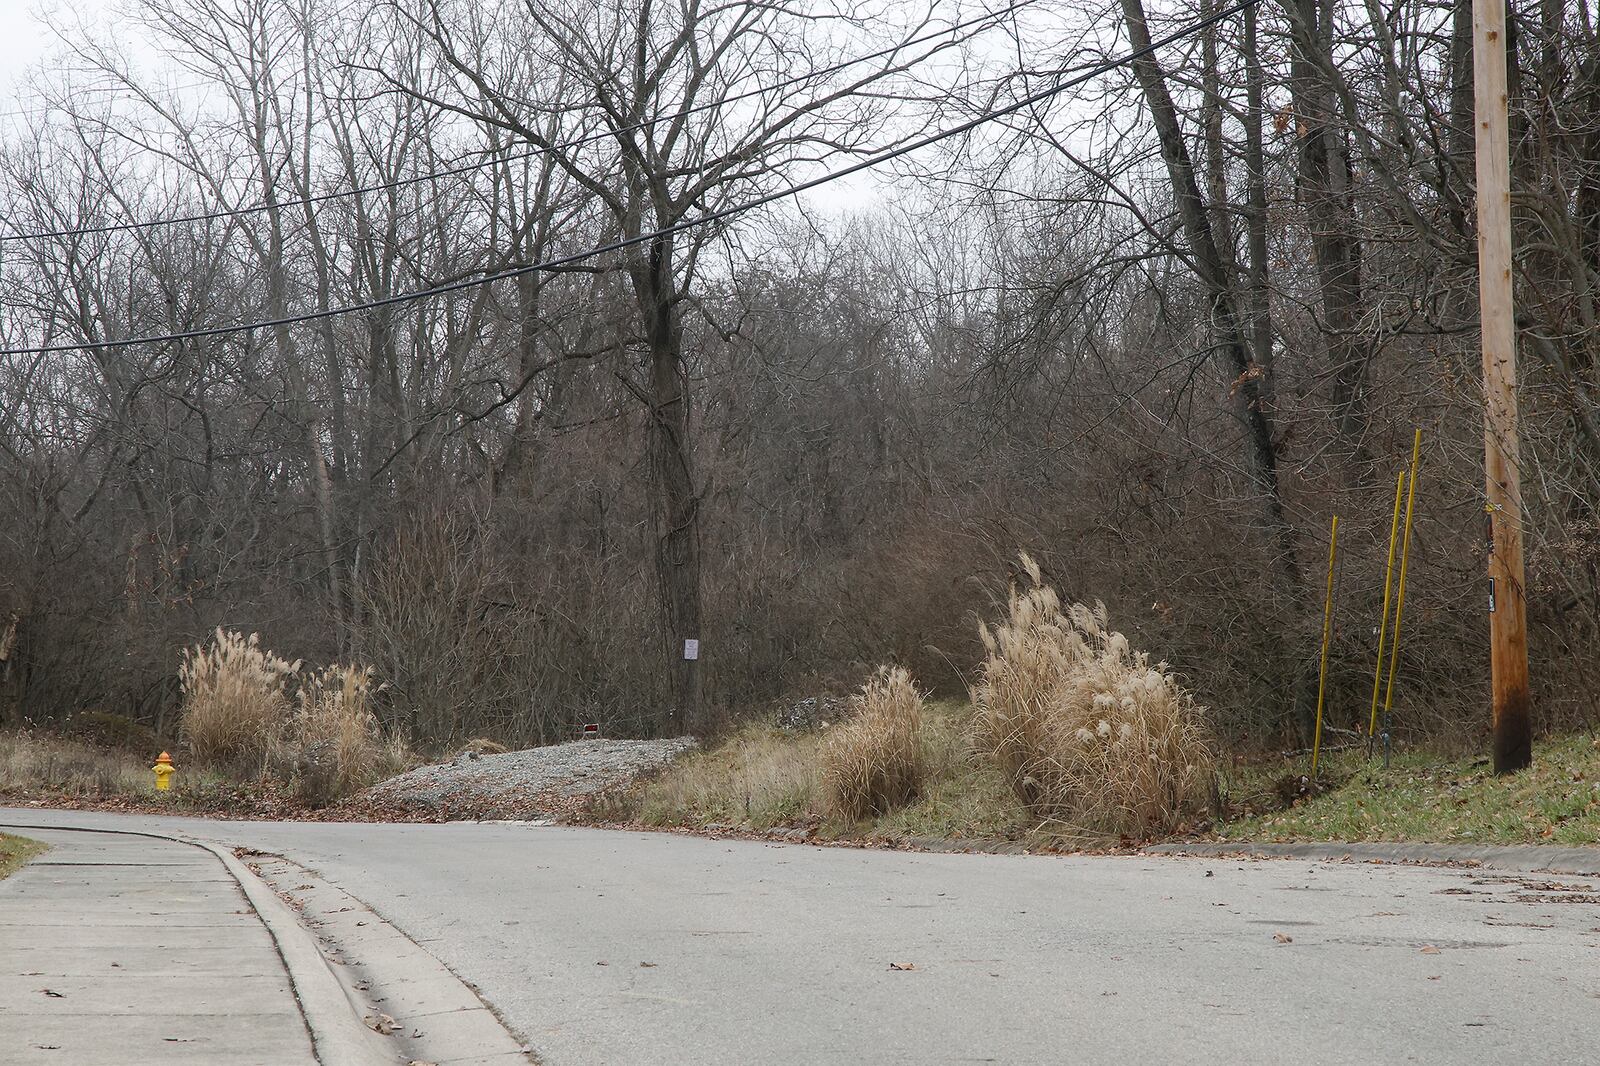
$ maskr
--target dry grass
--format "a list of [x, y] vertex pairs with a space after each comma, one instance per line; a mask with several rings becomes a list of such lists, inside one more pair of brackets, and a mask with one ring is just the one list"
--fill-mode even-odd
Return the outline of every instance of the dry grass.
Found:
[[37, 730], [0, 731], [0, 793], [20, 797], [59, 797], [71, 801], [95, 801], [131, 798], [142, 801], [159, 800], [183, 806], [212, 807], [238, 790], [238, 782], [214, 767], [198, 764], [179, 753], [178, 770], [171, 792], [156, 793], [151, 766], [155, 755], [113, 749], [72, 736]]
[[1021, 801], [1042, 822], [1055, 822], [1093, 833], [1143, 835], [1173, 828], [1184, 816], [1202, 809], [1208, 799], [1214, 759], [1200, 709], [1161, 663], [1151, 666], [1147, 654], [1132, 651], [1124, 635], [1110, 630], [1104, 606], [1073, 605], [1064, 612], [1054, 591], [1042, 583], [1037, 565], [1022, 556], [1033, 587], [1011, 592], [1008, 619], [982, 633], [988, 654], [973, 692], [978, 735]]
[[852, 701], [852, 715], [830, 731], [819, 752], [824, 799], [833, 814], [850, 821], [883, 814], [915, 798], [924, 779], [920, 739], [924, 700], [905, 669], [885, 667], [868, 680]]
[[620, 815], [654, 825], [671, 826], [738, 825], [754, 829], [766, 829], [812, 818], [819, 806], [820, 783], [817, 754], [821, 739], [814, 734], [792, 735], [768, 725], [748, 725], [736, 730], [714, 748], [689, 755], [672, 764], [663, 774], [645, 783]]
[[185, 651], [179, 672], [182, 697], [182, 732], [190, 751], [197, 759], [241, 769], [259, 767], [293, 712], [288, 687], [299, 667], [262, 648], [257, 635], [244, 636], [218, 628], [210, 646], [198, 645]]
[[[403, 770], [415, 761], [401, 740], [384, 738], [372, 705], [377, 687], [370, 669], [346, 664], [308, 672], [261, 647], [257, 637], [218, 630], [211, 644], [186, 650], [179, 671], [183, 699], [181, 726], [188, 750], [179, 753], [175, 786], [160, 801], [191, 805], [258, 808], [265, 803], [322, 807], [360, 791], [383, 776]], [[80, 799], [156, 798], [150, 766], [156, 751], [134, 753], [92, 744], [78, 737], [24, 731], [0, 735], [0, 792], [55, 794]], [[119, 743], [138, 733], [116, 715], [84, 715], [98, 729], [79, 729], [87, 737], [109, 732]]]
[[413, 760], [401, 741], [384, 739], [372, 704], [377, 687], [369, 667], [337, 664], [309, 673], [262, 647], [254, 633], [248, 637], [219, 629], [210, 645], [187, 650], [180, 668], [183, 736], [195, 761], [226, 767], [240, 776], [267, 775], [289, 786], [299, 801], [321, 807], [362, 790], [386, 773], [401, 770]]
[[110, 750], [76, 739], [38, 731], [22, 730], [0, 733], [0, 792], [49, 791], [78, 797], [129, 794], [153, 789], [150, 761], [130, 753]]
[[768, 725], [749, 724], [735, 730], [712, 748], [683, 757], [655, 777], [593, 812], [601, 820], [639, 821], [650, 825], [700, 828], [727, 826], [760, 831], [780, 827], [814, 827], [819, 838], [866, 838], [894, 841], [916, 838], [1013, 838], [1027, 833], [1026, 815], [989, 758], [974, 751], [970, 735], [971, 713], [965, 702], [932, 703], [924, 706], [916, 758], [922, 770], [920, 790], [913, 800], [865, 823], [840, 814], [828, 800], [823, 781], [822, 752], [837, 725], [821, 733], [793, 733]]
[[385, 741], [372, 707], [374, 680], [370, 668], [335, 664], [302, 677], [297, 691], [295, 713], [272, 737], [268, 763], [270, 770], [290, 784], [296, 796], [312, 806], [323, 806], [366, 788], [386, 772], [410, 761], [401, 744]]

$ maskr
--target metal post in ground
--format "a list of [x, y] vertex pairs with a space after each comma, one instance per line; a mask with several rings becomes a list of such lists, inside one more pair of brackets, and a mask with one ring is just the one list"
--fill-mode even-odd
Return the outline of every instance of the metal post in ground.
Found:
[[1409, 474], [1399, 573], [1397, 585], [1392, 644], [1389, 659], [1389, 670], [1384, 700], [1382, 722], [1382, 736], [1385, 770], [1389, 769], [1392, 746], [1391, 712], [1392, 700], [1401, 643], [1403, 612], [1406, 594], [1416, 483], [1419, 471], [1421, 428], [1414, 431], [1413, 450]]
[[1393, 582], [1395, 558], [1400, 522], [1400, 513], [1406, 474], [1404, 470], [1398, 472], [1385, 573], [1385, 580], [1380, 627], [1377, 643], [1377, 655], [1371, 699], [1367, 753], [1370, 760], [1373, 740], [1376, 733], [1378, 716], [1378, 708]]

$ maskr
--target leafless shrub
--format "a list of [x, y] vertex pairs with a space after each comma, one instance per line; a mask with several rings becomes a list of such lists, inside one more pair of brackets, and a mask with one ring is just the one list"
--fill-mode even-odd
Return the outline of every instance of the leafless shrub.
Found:
[[[522, 745], [567, 740], [578, 722], [601, 721], [612, 734], [647, 734], [655, 722], [653, 633], [654, 617], [648, 600], [638, 597], [638, 574], [626, 566], [575, 556], [528, 565], [507, 549], [493, 523], [483, 516], [424, 509], [402, 520], [394, 538], [378, 547], [362, 590], [363, 620], [357, 634], [357, 651], [389, 685], [384, 703], [385, 725], [403, 730], [416, 741], [451, 751], [474, 736]], [[555, 520], [549, 514], [517, 512], [516, 520], [535, 526]]]
[[923, 770], [920, 734], [924, 702], [909, 673], [901, 668], [882, 668], [852, 699], [852, 716], [831, 731], [821, 749], [822, 777], [827, 804], [838, 814], [851, 820], [885, 812], [914, 798], [921, 786]]
[[276, 733], [289, 721], [292, 711], [288, 688], [301, 664], [291, 663], [262, 648], [257, 634], [248, 637], [218, 628], [210, 645], [197, 645], [185, 651], [179, 673], [182, 696], [182, 734], [197, 760], [240, 768], [257, 763], [266, 755]]
[[1041, 820], [1062, 822], [1093, 832], [1137, 835], [1168, 828], [1202, 803], [1213, 758], [1201, 710], [1161, 662], [1152, 667], [1145, 653], [1132, 651], [1125, 636], [1110, 629], [1104, 606], [1075, 604], [1063, 612], [1055, 591], [1042, 583], [1037, 565], [1025, 554], [1021, 559], [1033, 586], [1010, 594], [1008, 619], [982, 631], [988, 654], [973, 692], [979, 741], [990, 751], [1022, 802]]

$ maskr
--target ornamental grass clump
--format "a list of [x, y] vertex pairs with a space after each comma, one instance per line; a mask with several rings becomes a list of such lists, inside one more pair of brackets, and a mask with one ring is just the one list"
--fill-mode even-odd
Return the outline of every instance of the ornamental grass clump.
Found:
[[371, 668], [348, 665], [334, 665], [304, 675], [297, 692], [295, 712], [275, 737], [271, 761], [275, 774], [289, 781], [299, 799], [311, 805], [322, 806], [356, 792], [374, 782], [392, 755], [384, 740], [371, 704], [375, 688]]
[[261, 647], [258, 634], [247, 636], [218, 629], [209, 645], [197, 645], [184, 652], [179, 672], [182, 734], [195, 758], [203, 762], [240, 769], [259, 769], [277, 733], [291, 717], [292, 709], [289, 687], [299, 667]]
[[973, 693], [978, 744], [990, 753], [1022, 803], [1037, 820], [1098, 834], [1137, 836], [1172, 829], [1187, 816], [1203, 809], [1210, 792], [1213, 755], [1202, 709], [1180, 685], [1165, 663], [1150, 664], [1147, 653], [1132, 651], [1125, 636], [1110, 629], [1104, 604], [1062, 606], [1054, 590], [1043, 584], [1037, 564], [1025, 554], [1021, 557], [1031, 587], [1011, 590], [1007, 619], [981, 629], [987, 655]]
[[852, 715], [831, 730], [821, 748], [822, 781], [825, 801], [833, 813], [851, 821], [886, 812], [915, 798], [922, 784], [921, 730], [924, 700], [904, 668], [881, 668], [851, 700]]

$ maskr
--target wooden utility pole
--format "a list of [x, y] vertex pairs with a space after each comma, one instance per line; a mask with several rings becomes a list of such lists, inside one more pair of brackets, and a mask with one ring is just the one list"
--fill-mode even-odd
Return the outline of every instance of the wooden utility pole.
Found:
[[1506, 43], [1506, 6], [1504, 0], [1473, 0], [1477, 201], [1481, 340], [1485, 393], [1486, 494], [1493, 717], [1493, 766], [1498, 775], [1524, 768], [1531, 764], [1531, 701], [1528, 670], [1516, 390], [1516, 343], [1513, 313]]

